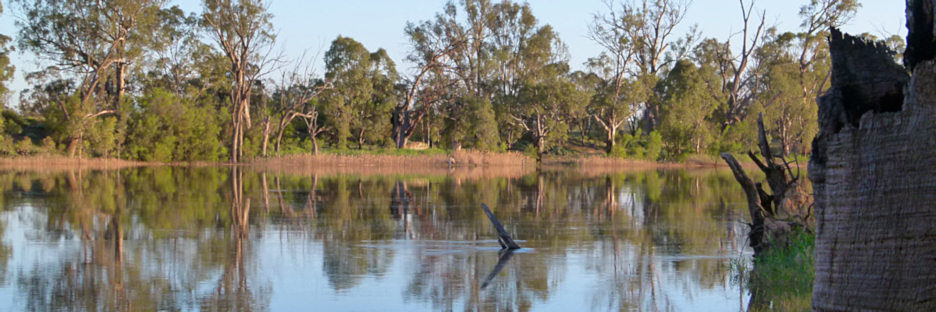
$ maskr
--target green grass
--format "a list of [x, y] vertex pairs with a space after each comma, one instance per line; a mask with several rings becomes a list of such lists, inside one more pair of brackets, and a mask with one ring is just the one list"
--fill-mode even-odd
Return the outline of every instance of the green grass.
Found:
[[769, 249], [754, 259], [754, 269], [750, 273], [750, 287], [752, 294], [752, 310], [805, 311], [810, 310], [814, 275], [814, 253], [815, 235], [804, 230], [799, 230], [791, 234], [787, 244], [779, 244]]

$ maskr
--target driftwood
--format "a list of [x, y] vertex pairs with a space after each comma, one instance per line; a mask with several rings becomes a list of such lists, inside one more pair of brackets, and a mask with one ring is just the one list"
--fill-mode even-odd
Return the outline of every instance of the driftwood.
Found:
[[495, 228], [497, 232], [498, 236], [498, 241], [502, 248], [502, 249], [506, 249], [513, 250], [522, 248], [512, 239], [510, 234], [506, 230], [503, 226], [490, 210], [487, 205], [482, 203], [481, 206], [485, 213], [488, 217]]
[[[800, 177], [799, 165], [791, 166], [790, 162], [783, 158], [772, 154], [766, 135], [762, 115], [758, 119], [758, 145], [761, 159], [753, 151], [747, 154], [765, 175], [772, 193], [767, 193], [762, 184], [754, 182], [746, 173], [740, 164], [732, 155], [726, 153], [720, 154], [732, 171], [736, 180], [741, 184], [747, 198], [750, 216], [752, 221], [750, 225], [749, 242], [754, 251], [756, 256], [768, 248], [771, 241], [781, 239], [795, 227], [809, 227], [810, 213], [808, 209], [803, 208], [810, 206], [809, 197], [800, 195], [804, 192], [800, 187], [799, 181]], [[792, 171], [795, 166], [797, 172]]]

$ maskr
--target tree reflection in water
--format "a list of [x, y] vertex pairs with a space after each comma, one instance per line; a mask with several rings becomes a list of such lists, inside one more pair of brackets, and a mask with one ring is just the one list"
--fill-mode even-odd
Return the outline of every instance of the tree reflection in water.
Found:
[[[540, 306], [583, 308], [582, 301], [592, 310], [663, 310], [692, 308], [698, 302], [722, 302], [717, 310], [737, 308], [741, 289], [731, 281], [728, 262], [742, 252], [744, 199], [728, 172], [660, 170], [604, 173], [553, 171], [525, 174], [459, 176], [445, 171], [439, 175], [291, 174], [258, 171], [250, 168], [188, 168], [162, 167], [105, 171], [77, 171], [53, 173], [0, 172], [1, 235], [6, 235], [0, 250], [0, 292], [14, 292], [22, 310], [263, 310], [297, 301], [322, 302], [324, 308], [366, 309], [380, 307], [410, 310], [528, 310]], [[483, 201], [490, 204], [515, 238], [524, 241], [524, 252], [500, 254], [486, 218], [478, 208]], [[10, 238], [10, 221], [30, 235]], [[360, 297], [381, 297], [375, 307]]]

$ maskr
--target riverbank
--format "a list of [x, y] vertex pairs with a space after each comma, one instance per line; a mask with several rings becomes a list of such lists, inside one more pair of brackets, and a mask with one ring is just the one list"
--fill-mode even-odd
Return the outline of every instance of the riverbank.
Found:
[[[525, 154], [517, 152], [502, 153], [462, 150], [451, 152], [439, 150], [398, 153], [389, 152], [356, 151], [348, 153], [322, 153], [318, 155], [300, 154], [251, 159], [236, 165], [252, 166], [277, 171], [316, 171], [329, 170], [337, 172], [356, 171], [419, 172], [457, 169], [482, 168], [501, 170], [508, 168], [519, 168], [513, 171], [535, 170], [537, 165], [535, 159]], [[721, 159], [707, 155], [695, 155], [678, 162], [660, 162], [637, 159], [622, 158], [594, 155], [584, 156], [545, 156], [541, 168], [552, 169], [574, 168], [603, 171], [659, 169], [689, 169], [722, 168], [726, 165]], [[133, 161], [114, 158], [76, 158], [54, 155], [40, 155], [8, 158], [0, 158], [0, 169], [55, 170], [76, 168], [85, 169], [118, 169], [132, 167], [155, 166], [232, 166], [227, 162], [177, 162], [173, 163]], [[744, 155], [738, 155], [743, 167], [756, 168], [755, 164]], [[799, 160], [800, 166], [805, 166], [806, 160]]]

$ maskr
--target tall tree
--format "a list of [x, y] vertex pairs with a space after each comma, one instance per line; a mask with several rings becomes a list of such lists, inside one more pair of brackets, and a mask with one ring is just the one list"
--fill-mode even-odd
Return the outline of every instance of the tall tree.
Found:
[[19, 28], [19, 46], [34, 53], [41, 58], [80, 77], [81, 81], [78, 88], [77, 101], [72, 106], [60, 101], [60, 115], [70, 131], [66, 135], [69, 155], [75, 155], [83, 141], [85, 131], [95, 117], [118, 113], [125, 87], [126, 68], [139, 53], [142, 44], [150, 33], [148, 28], [152, 23], [152, 17], [164, 4], [163, 0], [130, 1], [126, 0], [67, 0], [63, 1], [51, 0], [28, 1], [20, 0], [20, 8], [27, 19], [16, 22]]
[[244, 134], [251, 125], [250, 106], [252, 86], [266, 73], [274, 59], [269, 56], [275, 39], [271, 22], [273, 16], [268, 11], [268, 4], [260, 0], [205, 0], [202, 22], [219, 48], [223, 51], [230, 65], [231, 93], [230, 97], [232, 125], [230, 162], [236, 162], [243, 157]]
[[841, 26], [852, 18], [860, 5], [856, 0], [813, 0], [801, 8], [800, 15], [802, 20], [800, 32], [790, 32], [778, 33], [773, 29], [767, 31], [764, 44], [756, 52], [759, 85], [754, 88], [767, 91], [758, 97], [765, 112], [766, 123], [772, 124], [771, 129], [776, 138], [780, 140], [784, 155], [793, 152], [809, 152], [810, 147], [809, 143], [818, 131], [815, 120], [818, 108], [815, 99], [829, 84], [831, 65], [827, 38], [830, 28]]
[[439, 86], [439, 81], [444, 71], [448, 70], [446, 63], [451, 60], [455, 52], [464, 41], [456, 41], [444, 40], [444, 35], [441, 28], [433, 27], [433, 23], [427, 21], [420, 24], [408, 23], [405, 29], [413, 50], [407, 59], [418, 65], [418, 71], [410, 78], [403, 82], [403, 94], [394, 109], [393, 114], [392, 135], [396, 148], [404, 148], [420, 122], [428, 115], [430, 111], [440, 98], [441, 88], [433, 88], [431, 83], [426, 85], [425, 81], [430, 80], [437, 82], [434, 86]]
[[[265, 118], [264, 133], [262, 148], [262, 155], [266, 156], [267, 143], [271, 118], [277, 118], [275, 133], [274, 152], [280, 153], [282, 140], [288, 126], [298, 117], [314, 122], [318, 120], [319, 111], [312, 101], [331, 85], [329, 83], [315, 79], [311, 64], [304, 64], [301, 59], [293, 67], [293, 71], [284, 71], [273, 94], [272, 107]], [[313, 143], [313, 153], [318, 154], [318, 146], [316, 137], [323, 129], [319, 127], [314, 127], [314, 124], [306, 124], [309, 128], [308, 137]]]
[[520, 57], [519, 90], [515, 106], [510, 111], [511, 115], [526, 132], [532, 135], [539, 156], [542, 156], [550, 142], [564, 140], [568, 132], [567, 112], [575, 111], [585, 100], [570, 78], [564, 45], [550, 26], [546, 25], [541, 28], [521, 46]]
[[[7, 81], [13, 78], [15, 67], [10, 62], [9, 56], [13, 49], [8, 45], [11, 39], [11, 38], [3, 34], [0, 34], [0, 111], [6, 106], [6, 100], [9, 90], [5, 83]], [[0, 5], [0, 14], [3, 14], [3, 7], [1, 2]]]
[[740, 44], [740, 50], [731, 42], [737, 37], [733, 36], [723, 42], [716, 39], [707, 39], [700, 43], [693, 52], [693, 59], [702, 66], [707, 66], [713, 68], [720, 79], [718, 84], [712, 86], [712, 93], [724, 99], [718, 110], [720, 131], [724, 132], [731, 126], [739, 122], [744, 118], [756, 95], [756, 89], [753, 85], [757, 77], [754, 71], [749, 70], [749, 66], [755, 62], [754, 54], [763, 42], [766, 22], [766, 12], [761, 12], [759, 23], [753, 16], [755, 1], [746, 2], [739, 1], [741, 11], [742, 29], [739, 34]]
[[[685, 52], [677, 47], [689, 44], [690, 36], [680, 43], [674, 43], [673, 37], [676, 26], [682, 21], [688, 8], [689, 2], [678, 0], [633, 0], [619, 3], [612, 1], [606, 1], [607, 12], [595, 15], [589, 29], [589, 37], [603, 48], [602, 54], [590, 61], [590, 67], [607, 81], [592, 109], [593, 118], [607, 131], [606, 151], [610, 152], [613, 147], [617, 130], [639, 110], [643, 111], [648, 127], [652, 128], [659, 114], [659, 108], [650, 97], [649, 89], [656, 83], [658, 73]], [[677, 51], [676, 55], [666, 55]]]
[[709, 93], [706, 85], [715, 80], [714, 74], [710, 68], [700, 68], [686, 60], [679, 60], [657, 87], [657, 91], [661, 94], [663, 110], [659, 127], [665, 143], [668, 155], [677, 157], [691, 152], [702, 153], [711, 139], [710, 131], [713, 127], [709, 124], [712, 113], [717, 107], [717, 101]]
[[338, 36], [325, 54], [326, 78], [334, 86], [324, 94], [329, 116], [336, 131], [338, 149], [347, 148], [347, 139], [353, 135], [357, 139], [359, 149], [369, 139], [373, 139], [378, 135], [386, 136], [390, 120], [385, 118], [395, 104], [394, 84], [398, 78], [394, 64], [383, 49], [371, 53], [360, 43], [351, 38]]

